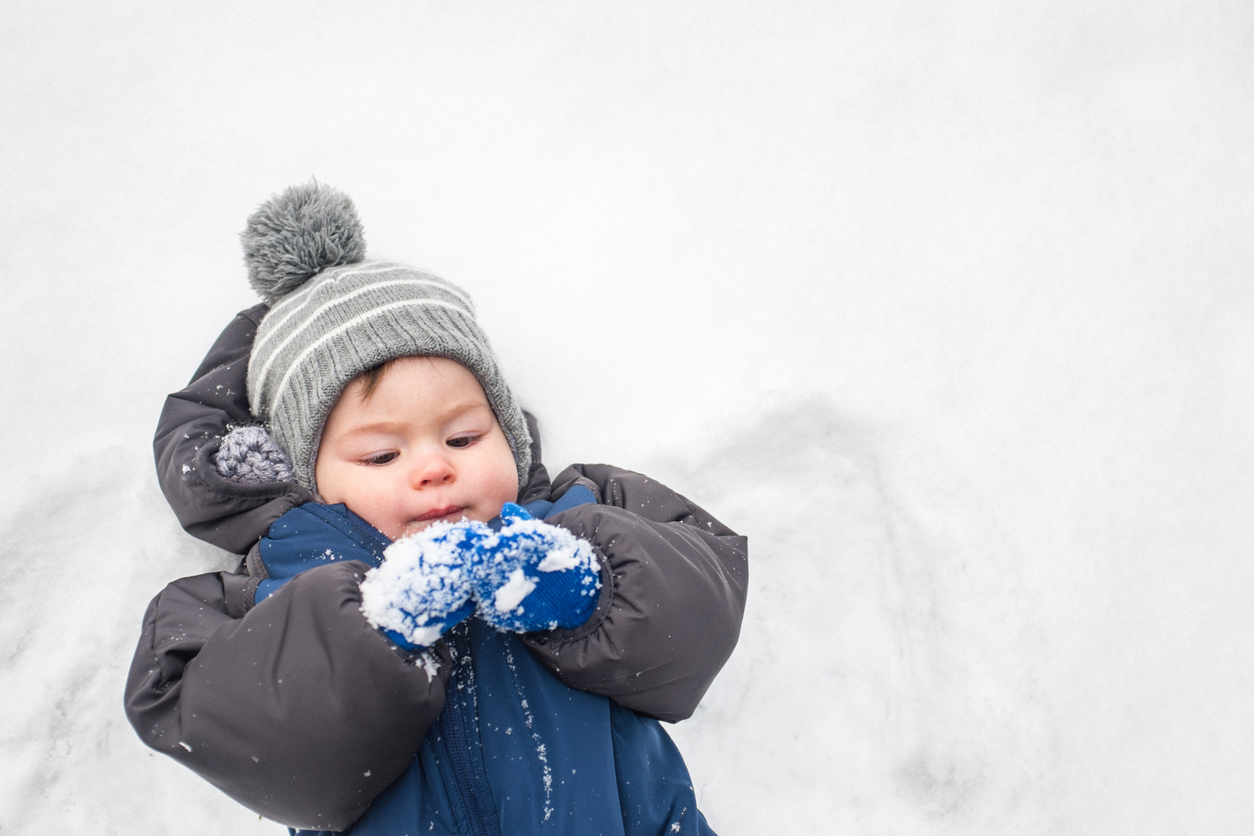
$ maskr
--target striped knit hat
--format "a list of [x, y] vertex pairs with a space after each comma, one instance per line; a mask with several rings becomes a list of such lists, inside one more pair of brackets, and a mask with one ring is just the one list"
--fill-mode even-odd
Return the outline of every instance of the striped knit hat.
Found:
[[407, 356], [436, 356], [451, 359], [466, 367], [478, 380], [513, 452], [521, 485], [530, 470], [530, 437], [521, 408], [505, 382], [486, 337], [475, 320], [473, 303], [465, 292], [445, 279], [394, 263], [364, 261], [364, 236], [353, 205], [346, 195], [316, 183], [294, 187], [264, 203], [250, 219], [242, 236], [250, 282], [271, 307], [258, 328], [249, 363], [247, 384], [250, 407], [291, 460], [294, 479], [315, 492], [314, 465], [325, 421], [344, 388], [358, 375], [392, 359]]

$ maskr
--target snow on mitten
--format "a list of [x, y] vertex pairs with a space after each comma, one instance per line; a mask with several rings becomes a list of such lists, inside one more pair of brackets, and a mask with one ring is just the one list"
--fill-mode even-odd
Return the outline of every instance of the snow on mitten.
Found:
[[535, 519], [524, 509], [513, 503], [506, 503], [501, 514], [503, 526], [499, 532], [481, 540], [477, 545], [471, 576], [479, 616], [498, 629], [519, 632], [575, 627], [586, 622], [596, 607], [600, 585], [599, 564], [589, 543], [576, 537], [567, 530]]
[[371, 624], [382, 631], [395, 643], [409, 650], [433, 645], [440, 636], [474, 611], [470, 567], [477, 543], [493, 533], [483, 522], [463, 520], [455, 523], [437, 523], [412, 536], [397, 540], [384, 550], [384, 563], [369, 572], [361, 583], [362, 611]]

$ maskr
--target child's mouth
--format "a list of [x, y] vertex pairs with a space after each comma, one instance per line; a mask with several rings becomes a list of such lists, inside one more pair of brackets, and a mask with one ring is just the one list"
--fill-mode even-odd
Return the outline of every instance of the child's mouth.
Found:
[[441, 519], [451, 516], [455, 514], [460, 515], [464, 510], [464, 506], [446, 506], [448, 507], [434, 509], [414, 519], [413, 522], [422, 523]]

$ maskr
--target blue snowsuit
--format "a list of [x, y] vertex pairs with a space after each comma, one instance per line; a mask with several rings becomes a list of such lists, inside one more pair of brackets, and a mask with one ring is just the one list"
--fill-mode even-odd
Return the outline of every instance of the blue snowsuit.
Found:
[[[664, 833], [712, 834], [699, 810], [683, 758], [656, 719], [642, 717], [604, 697], [568, 687], [539, 665], [514, 634], [500, 632], [473, 616], [445, 635], [453, 660], [443, 708], [406, 772], [380, 795], [348, 832], [358, 836], [395, 836], [406, 833], [466, 836], [497, 834], [568, 834], [572, 836], [657, 836]], [[256, 590], [259, 603], [300, 572], [331, 561], [355, 559], [376, 567], [390, 541], [345, 506], [309, 504], [294, 509], [276, 521], [260, 544], [260, 554], [270, 576]], [[596, 499], [586, 488], [575, 486], [556, 503], [541, 499], [526, 506], [534, 516], [544, 517]], [[325, 834], [331, 831], [293, 831], [294, 834]]]

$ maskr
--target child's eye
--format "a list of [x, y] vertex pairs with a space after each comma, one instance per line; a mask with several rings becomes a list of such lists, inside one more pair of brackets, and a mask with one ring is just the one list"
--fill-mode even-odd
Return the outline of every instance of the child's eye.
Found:
[[384, 465], [389, 463], [397, 457], [399, 453], [395, 451], [388, 451], [379, 453], [366, 457], [363, 462], [369, 465]]
[[459, 436], [450, 439], [446, 442], [448, 446], [458, 449], [468, 447], [477, 442], [481, 436]]

